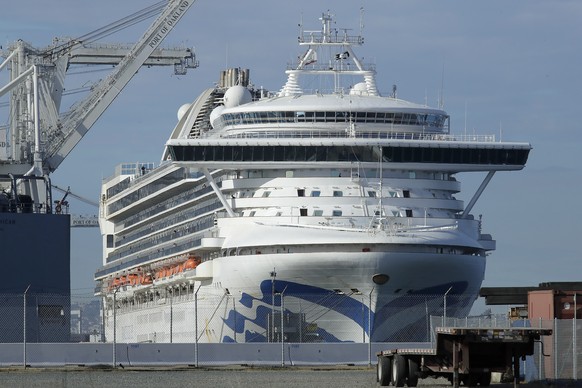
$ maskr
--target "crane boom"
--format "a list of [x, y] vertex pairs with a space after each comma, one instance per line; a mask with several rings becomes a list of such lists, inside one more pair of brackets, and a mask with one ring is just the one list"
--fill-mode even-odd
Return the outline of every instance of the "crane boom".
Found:
[[[195, 68], [199, 65], [191, 48], [160, 48], [160, 44], [196, 0], [161, 0], [155, 4], [91, 33], [65, 41], [55, 38], [52, 45], [46, 48], [38, 49], [20, 39], [5, 50], [0, 49], [0, 56], [5, 59], [0, 64], [0, 71], [7, 67], [10, 81], [4, 86], [0, 85], [0, 96], [10, 92], [9, 126], [0, 125], [0, 174], [39, 175], [49, 174], [57, 168], [126, 85], [141, 66], [173, 66], [175, 75], [185, 74], [188, 68]], [[61, 104], [65, 89], [65, 78], [72, 65], [114, 65], [113, 73], [103, 80], [91, 86], [89, 94], [72, 106], [68, 112], [61, 113]], [[118, 44], [97, 44], [96, 40], [153, 16], [158, 16], [136, 44], [130, 47]]]
[[62, 162], [121, 91], [128, 83], [154, 50], [158, 47], [195, 1], [196, 0], [169, 0], [167, 6], [140, 39], [123, 59], [111, 74], [97, 85], [87, 99], [77, 106], [63, 119], [57, 139], [50, 144], [45, 155], [44, 168], [49, 171], [54, 171]]

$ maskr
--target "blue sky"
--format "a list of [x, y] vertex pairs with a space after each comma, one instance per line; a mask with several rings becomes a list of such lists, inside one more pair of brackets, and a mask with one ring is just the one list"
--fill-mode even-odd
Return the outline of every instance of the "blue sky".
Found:
[[[522, 172], [498, 172], [472, 212], [476, 215], [483, 214], [484, 230], [497, 239], [497, 250], [489, 257], [484, 286], [528, 286], [549, 281], [582, 281], [581, 248], [575, 242], [580, 234], [582, 169], [578, 152], [582, 151], [582, 137], [578, 113], [582, 108], [582, 51], [579, 46], [582, 36], [582, 2], [575, 0], [552, 1], [528, 0], [473, 2], [459, 1], [375, 0], [342, 2], [314, 0], [279, 1], [261, 0], [218, 2], [199, 0], [165, 41], [164, 46], [183, 45], [194, 48], [201, 66], [185, 76], [174, 76], [170, 68], [142, 69], [53, 175], [53, 182], [82, 196], [98, 200], [102, 178], [110, 176], [118, 163], [130, 161], [159, 161], [164, 143], [175, 125], [177, 108], [194, 100], [198, 93], [218, 80], [219, 71], [228, 66], [250, 68], [253, 83], [277, 91], [285, 81], [284, 69], [301, 51], [297, 45], [298, 24], [302, 16], [306, 29], [319, 29], [318, 16], [329, 9], [336, 16], [337, 26], [359, 29], [359, 7], [364, 6], [364, 33], [366, 44], [357, 52], [367, 60], [376, 63], [379, 91], [387, 96], [395, 83], [400, 98], [436, 106], [442, 84], [446, 109], [450, 113], [452, 133], [496, 134], [504, 140], [530, 142], [533, 147], [528, 164]], [[4, 7], [0, 16], [0, 44], [6, 46], [20, 38], [38, 47], [48, 45], [53, 37], [80, 36], [136, 11], [156, 1], [23, 0], [15, 7]], [[91, 293], [93, 272], [101, 260], [101, 242], [98, 229], [74, 229], [72, 233], [72, 293]], [[107, 38], [103, 42], [133, 42], [146, 30], [149, 21]], [[459, 175], [464, 191], [460, 197], [468, 201], [483, 177], [480, 173]], [[73, 213], [96, 214], [98, 210], [71, 199]], [[0, 108], [0, 124], [7, 122], [7, 108]], [[80, 80], [69, 79], [68, 88], [78, 87]]]

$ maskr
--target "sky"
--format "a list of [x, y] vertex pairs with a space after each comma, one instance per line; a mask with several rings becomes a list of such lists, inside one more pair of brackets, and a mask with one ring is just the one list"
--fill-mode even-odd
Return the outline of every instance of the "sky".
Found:
[[[437, 106], [440, 93], [444, 96], [444, 108], [451, 116], [451, 133], [493, 134], [505, 141], [530, 142], [533, 148], [524, 171], [497, 172], [472, 212], [483, 215], [483, 229], [497, 240], [497, 250], [489, 256], [483, 287], [536, 286], [541, 282], [582, 281], [581, 245], [573, 243], [580, 237], [582, 173], [578, 152], [582, 151], [582, 127], [577, 115], [582, 108], [582, 48], [582, 3], [578, 0], [545, 1], [539, 0], [493, 0], [478, 2], [462, 0], [373, 0], [344, 2], [315, 0], [257, 0], [221, 2], [198, 0], [165, 40], [163, 47], [184, 46], [193, 47], [201, 66], [179, 77], [169, 68], [142, 68], [134, 78], [52, 176], [53, 184], [70, 188], [75, 194], [98, 201], [102, 179], [112, 175], [117, 164], [124, 162], [159, 162], [164, 144], [177, 122], [176, 112], [182, 104], [192, 102], [201, 91], [213, 85], [225, 67], [250, 68], [252, 83], [276, 92], [285, 82], [284, 68], [302, 52], [297, 44], [298, 24], [302, 19], [306, 29], [320, 29], [318, 17], [328, 10], [335, 15], [337, 27], [359, 29], [362, 6], [365, 43], [357, 52], [366, 62], [375, 62], [379, 93], [389, 95], [395, 83], [399, 98]], [[54, 0], [20, 0], [18, 7], [3, 7], [0, 16], [0, 45], [7, 46], [20, 38], [40, 48], [50, 44], [53, 37], [79, 37], [156, 2], [139, 0]], [[94, 288], [93, 273], [102, 261], [101, 239], [98, 228], [72, 230], [71, 293], [89, 296]], [[147, 28], [151, 20], [106, 38], [100, 42], [134, 43]], [[458, 197], [468, 202], [485, 175], [480, 173], [459, 174], [463, 192]], [[97, 209], [71, 198], [72, 214], [97, 214]], [[7, 108], [0, 108], [0, 125], [7, 122]], [[68, 79], [67, 88], [77, 88], [83, 80]], [[3, 84], [6, 75], [0, 73]]]

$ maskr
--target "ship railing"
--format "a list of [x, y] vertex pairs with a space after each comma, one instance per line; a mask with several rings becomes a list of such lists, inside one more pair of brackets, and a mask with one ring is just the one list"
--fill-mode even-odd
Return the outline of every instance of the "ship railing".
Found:
[[[363, 63], [362, 66], [363, 70], [359, 70], [354, 66], [340, 68], [339, 65], [333, 68], [334, 72], [341, 74], [342, 72], [346, 74], [352, 74], [355, 72], [360, 75], [363, 71], [374, 72], [376, 69], [376, 65], [372, 63]], [[330, 71], [330, 66], [327, 64], [320, 64], [316, 63], [305, 65], [303, 69], [298, 70], [294, 64], [288, 63], [286, 67], [290, 71], [297, 70], [298, 72], [307, 70], [308, 71], [318, 71], [316, 72]], [[325, 94], [324, 90], [318, 89], [319, 92]]]
[[333, 138], [350, 138], [371, 139], [404, 140], [440, 141], [463, 142], [477, 142], [481, 143], [486, 142], [488, 143], [496, 141], [496, 135], [459, 135], [444, 133], [429, 133], [407, 132], [357, 132], [351, 135], [344, 131], [255, 131], [253, 132], [243, 132], [224, 135], [223, 138], [242, 139], [288, 139], [293, 138], [310, 139]]
[[268, 217], [256, 223], [264, 225], [303, 228], [332, 230], [345, 231], [352, 231], [366, 233], [372, 230], [383, 230], [389, 232], [402, 233], [429, 232], [455, 230], [459, 228], [459, 223], [457, 220], [445, 219], [434, 220], [432, 224], [428, 224], [422, 219], [407, 218], [402, 220], [400, 217], [387, 217], [386, 221], [377, 227], [368, 223], [369, 217], [360, 217], [359, 220], [352, 217], [338, 217], [334, 218], [330, 217], [314, 217], [322, 220], [316, 223], [311, 222], [309, 223], [301, 222], [306, 217], [292, 217], [295, 219], [290, 222], [278, 222], [274, 224], [268, 222]]
[[324, 34], [322, 31], [316, 30], [312, 31], [303, 31], [299, 39], [299, 43], [304, 43], [319, 44], [323, 43], [330, 44], [361, 45], [365, 42], [363, 36], [359, 35], [348, 35], [347, 33], [337, 34]]

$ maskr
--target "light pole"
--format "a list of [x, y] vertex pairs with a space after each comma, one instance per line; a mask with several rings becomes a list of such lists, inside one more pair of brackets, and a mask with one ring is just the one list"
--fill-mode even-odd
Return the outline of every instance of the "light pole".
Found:
[[173, 303], [174, 291], [171, 287], [166, 290], [166, 294], [168, 295], [169, 293], [170, 305], [170, 343], [173, 343]]
[[195, 297], [195, 345], [195, 364], [197, 368], [199, 366], [198, 361], [198, 293], [200, 289], [202, 284], [200, 284], [196, 291], [194, 295]]
[[275, 325], [274, 323], [275, 301], [275, 284], [276, 274], [275, 267], [272, 272], [270, 272], [271, 279], [272, 285], [272, 305], [270, 332], [270, 341], [268, 342], [273, 342], [274, 340], [274, 329]]
[[26, 301], [27, 293], [31, 285], [28, 285], [28, 286], [25, 291], [23, 297], [23, 327], [24, 325], [23, 334], [23, 367], [26, 368], [27, 355], [26, 350], [27, 352], [26, 335], [26, 309], [27, 305]]
[[452, 286], [450, 286], [448, 290], [445, 292], [444, 297], [444, 303], [443, 308], [444, 306], [443, 317], [443, 326], [446, 326], [447, 305], [447, 297], [448, 293], [452, 290]]
[[113, 365], [112, 365], [115, 370], [116, 366], [116, 295], [120, 287], [116, 287], [113, 292], [113, 345], [112, 343], [113, 351]]
[[283, 297], [284, 299], [284, 292], [286, 291], [287, 285], [284, 290], [279, 294], [280, 296], [281, 307], [280, 312], [281, 316], [280, 321], [281, 327], [280, 327], [281, 349], [281, 366], [285, 366], [284, 347], [284, 302]]
[[368, 365], [371, 366], [372, 354], [372, 344], [371, 340], [372, 328], [372, 320], [371, 322], [372, 316], [371, 317], [372, 311], [372, 295], [374, 291], [375, 287], [376, 286], [373, 286], [369, 294], [368, 318]]

